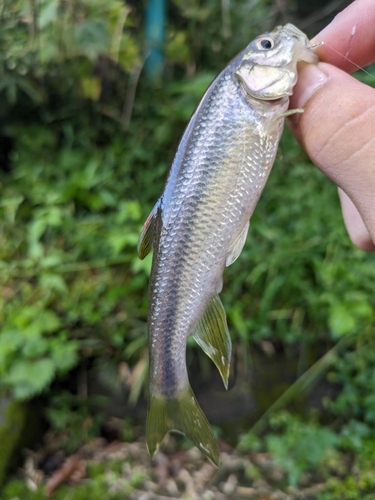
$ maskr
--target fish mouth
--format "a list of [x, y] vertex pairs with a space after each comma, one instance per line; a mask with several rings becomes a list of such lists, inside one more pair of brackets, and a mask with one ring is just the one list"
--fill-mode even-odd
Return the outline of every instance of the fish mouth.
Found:
[[285, 93], [281, 95], [279, 95], [275, 97], [261, 96], [257, 95], [248, 88], [246, 84], [243, 80], [239, 75], [236, 75], [243, 93], [249, 97], [257, 99], [259, 101], [266, 103], [266, 105], [272, 106], [286, 102], [290, 95], [289, 93]]
[[239, 78], [238, 78], [241, 89], [244, 94], [257, 100], [263, 102], [267, 106], [277, 106], [278, 104], [282, 104], [286, 102], [289, 98], [290, 94], [286, 93], [276, 97], [271, 97], [257, 96], [247, 88], [246, 84]]
[[280, 97], [268, 99], [264, 99], [264, 101], [269, 102], [271, 104], [276, 104], [284, 102], [287, 97], [290, 97], [286, 94]]

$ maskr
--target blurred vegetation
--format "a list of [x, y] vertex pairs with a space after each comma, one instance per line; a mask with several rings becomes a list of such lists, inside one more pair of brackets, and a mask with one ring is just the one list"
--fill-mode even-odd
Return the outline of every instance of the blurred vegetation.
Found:
[[[147, 287], [151, 260], [138, 261], [135, 246], [143, 223], [163, 187], [164, 180], [187, 121], [211, 80], [251, 38], [281, 22], [298, 20], [298, 5], [290, 1], [283, 11], [272, 1], [171, 0], [169, 7], [164, 79], [155, 86], [143, 76], [143, 4], [133, 1], [111, 0], [3, 0], [0, 4], [0, 263], [0, 391], [22, 402], [43, 395], [46, 402], [44, 416], [55, 429], [72, 428], [66, 447], [70, 450], [99, 433], [102, 403], [88, 399], [80, 381], [81, 372], [95, 367], [118, 380], [121, 366], [128, 369], [129, 400], [136, 402], [144, 388], [147, 369]], [[291, 483], [296, 483], [300, 474], [325, 462], [325, 448], [333, 447], [349, 454], [374, 449], [375, 431], [375, 358], [374, 257], [353, 248], [345, 231], [334, 186], [310, 162], [286, 130], [274, 170], [251, 223], [250, 235], [240, 259], [226, 271], [222, 298], [227, 310], [232, 338], [248, 353], [269, 341], [287, 360], [298, 359], [297, 379], [319, 362], [319, 357], [347, 338], [345, 347], [333, 355], [323, 369], [328, 370], [328, 381], [339, 389], [337, 398], [323, 398], [325, 430], [317, 420], [309, 424], [292, 415], [261, 444], [278, 458], [291, 452], [293, 458], [284, 462]], [[322, 500], [342, 498], [339, 485], [331, 483], [332, 496], [322, 496]], [[300, 444], [306, 438], [311, 445], [321, 441], [321, 447], [314, 454]], [[91, 423], [85, 435], [76, 430], [89, 419]], [[208, 361], [201, 355], [198, 362], [204, 367]], [[264, 422], [272, 425], [273, 413]]]

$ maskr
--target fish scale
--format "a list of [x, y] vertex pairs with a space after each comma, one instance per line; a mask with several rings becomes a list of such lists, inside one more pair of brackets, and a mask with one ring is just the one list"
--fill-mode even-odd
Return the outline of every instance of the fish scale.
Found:
[[147, 255], [152, 246], [154, 251], [149, 290], [149, 313], [148, 328], [150, 348], [149, 391], [149, 410], [147, 424], [147, 440], [150, 453], [154, 453], [168, 429], [184, 432], [214, 463], [218, 463], [218, 447], [208, 423], [190, 387], [185, 359], [187, 338], [192, 335], [216, 364], [227, 387], [231, 345], [223, 307], [217, 293], [221, 290], [223, 269], [238, 257], [245, 241], [249, 221], [270, 173], [282, 132], [285, 116], [302, 110], [288, 111], [289, 97], [297, 78], [297, 60], [317, 62], [305, 35], [292, 25], [287, 25], [257, 38], [225, 68], [209, 88], [189, 123], [181, 141], [162, 195], [155, 206], [142, 231], [138, 248], [140, 257]]

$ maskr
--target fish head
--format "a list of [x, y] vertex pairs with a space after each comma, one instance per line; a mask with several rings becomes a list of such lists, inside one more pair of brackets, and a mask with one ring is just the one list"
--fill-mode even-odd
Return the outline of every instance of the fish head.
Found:
[[235, 70], [235, 74], [245, 92], [252, 97], [261, 100], [274, 100], [292, 95], [293, 87], [297, 80], [297, 63], [302, 60], [311, 63], [318, 63], [318, 57], [315, 53], [311, 44], [306, 35], [292, 24], [287, 24], [283, 27], [279, 26], [272, 31], [256, 37], [245, 50], [240, 63]]

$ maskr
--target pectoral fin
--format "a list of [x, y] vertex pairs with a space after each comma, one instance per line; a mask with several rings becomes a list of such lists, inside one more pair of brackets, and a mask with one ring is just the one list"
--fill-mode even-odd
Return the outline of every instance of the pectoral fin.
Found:
[[157, 203], [154, 207], [144, 224], [144, 225], [140, 234], [137, 246], [138, 257], [142, 260], [149, 254], [152, 249], [154, 231], [155, 225], [155, 221], [159, 203]]
[[248, 221], [239, 235], [233, 243], [229, 250], [226, 261], [226, 267], [230, 266], [239, 256], [242, 251], [243, 248], [246, 241], [247, 236], [250, 223]]
[[292, 109], [288, 110], [281, 114], [276, 116], [273, 121], [277, 121], [281, 119], [283, 119], [290, 116], [294, 114], [299, 114], [304, 113], [304, 109], [300, 108], [294, 108], [296, 109]]
[[231, 340], [227, 324], [225, 311], [218, 294], [212, 299], [194, 331], [193, 336], [197, 343], [202, 348], [206, 355], [212, 359], [219, 371], [226, 389], [228, 386], [231, 352], [232, 349]]

